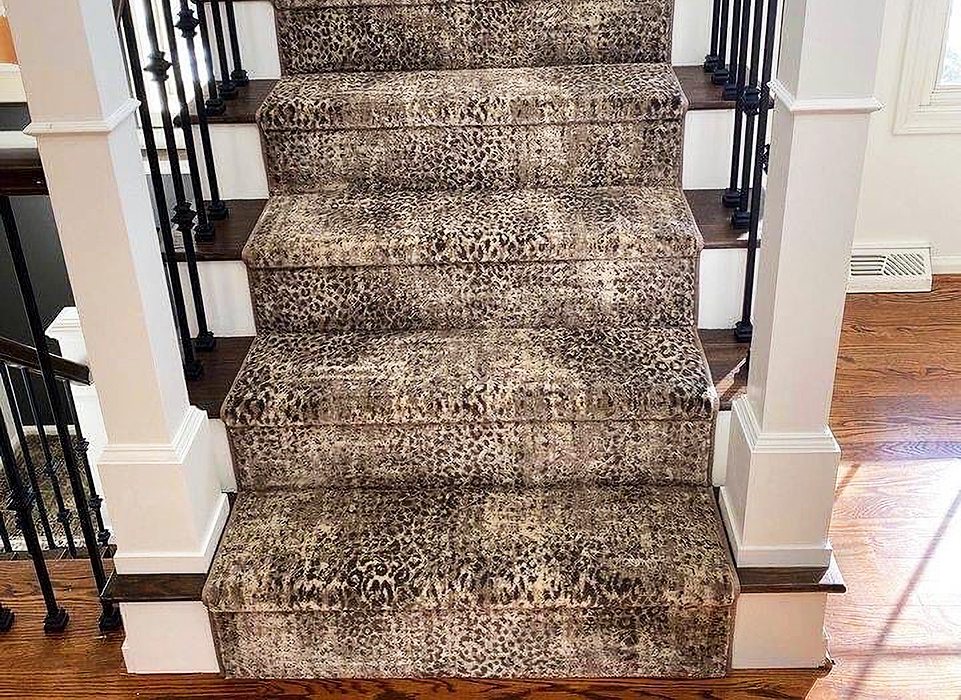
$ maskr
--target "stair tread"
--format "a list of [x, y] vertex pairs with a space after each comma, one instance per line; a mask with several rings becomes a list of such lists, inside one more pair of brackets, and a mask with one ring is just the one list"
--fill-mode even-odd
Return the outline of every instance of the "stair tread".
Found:
[[656, 121], [681, 119], [687, 107], [687, 100], [669, 63], [639, 63], [442, 70], [335, 72], [282, 77], [257, 111], [258, 122], [264, 131], [296, 131], [420, 127], [515, 126], [575, 123]]
[[[450, 0], [272, 0], [275, 8], [282, 11], [335, 7], [400, 5], [407, 6], [432, 5], [446, 5]], [[649, 6], [661, 11], [667, 6], [667, 0], [630, 0], [630, 5]], [[466, 0], [465, 4], [482, 6], [498, 0]], [[607, 5], [602, 3], [601, 7], [609, 11], [614, 11]]]
[[512, 489], [477, 491], [450, 489], [428, 491], [314, 490], [253, 492], [239, 495], [202, 597], [211, 611], [394, 611], [400, 613], [424, 610], [636, 609], [646, 607], [731, 606], [737, 591], [737, 580], [721, 534], [711, 491], [705, 487], [660, 486], [566, 490]]
[[626, 260], [697, 256], [702, 246], [701, 236], [683, 192], [678, 187], [559, 188], [495, 191], [447, 191], [284, 195], [271, 197], [243, 252], [243, 260], [251, 268], [301, 268], [581, 260]]
[[286, 425], [560, 421], [713, 419], [718, 399], [694, 328], [497, 328], [453, 330], [338, 332], [315, 334], [266, 334], [257, 337], [223, 405], [222, 416], [228, 427]]

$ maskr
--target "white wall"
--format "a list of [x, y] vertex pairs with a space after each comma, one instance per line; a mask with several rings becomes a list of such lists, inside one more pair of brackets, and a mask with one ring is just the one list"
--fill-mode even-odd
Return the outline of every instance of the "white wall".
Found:
[[894, 134], [896, 107], [905, 56], [905, 45], [912, 0], [887, 0], [876, 90], [876, 95], [886, 107], [872, 117], [855, 237], [855, 246], [868, 246], [874, 243], [919, 243], [931, 245], [935, 273], [961, 272], [961, 134]]

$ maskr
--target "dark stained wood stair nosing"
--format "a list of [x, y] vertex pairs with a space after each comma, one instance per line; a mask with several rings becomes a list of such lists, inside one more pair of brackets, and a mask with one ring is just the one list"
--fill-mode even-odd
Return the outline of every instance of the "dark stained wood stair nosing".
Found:
[[[712, 84], [710, 75], [704, 72], [702, 66], [673, 66], [674, 71], [689, 102], [689, 109], [693, 111], [733, 109], [734, 102], [723, 98], [722, 89]], [[250, 80], [247, 86], [239, 90], [236, 98], [225, 101], [225, 112], [221, 115], [210, 115], [207, 120], [211, 124], [255, 124], [257, 111], [278, 80], [263, 78]]]
[[[831, 564], [825, 568], [795, 568], [791, 567], [761, 568], [737, 567], [741, 595], [764, 594], [797, 594], [808, 593], [841, 594], [847, 591], [835, 558], [832, 554]], [[145, 602], [169, 602], [200, 601], [207, 574], [201, 573], [179, 574], [120, 574], [113, 572], [104, 591], [104, 598], [116, 603]]]
[[[242, 251], [267, 203], [267, 199], [237, 199], [226, 201], [231, 213], [225, 220], [214, 222], [216, 230], [214, 241], [207, 243], [197, 242], [195, 246], [198, 262], [240, 261]], [[685, 194], [704, 241], [704, 250], [747, 248], [746, 231], [732, 229], [730, 222], [731, 211], [725, 208], [721, 202], [722, 190], [685, 190]], [[186, 261], [179, 240], [176, 258], [180, 263]]]
[[[218, 337], [216, 347], [211, 351], [198, 353], [197, 357], [205, 364], [202, 378], [186, 383], [191, 403], [206, 411], [211, 418], [218, 418], [223, 401], [235, 378], [253, 340], [253, 336]], [[720, 397], [722, 410], [729, 410], [731, 400], [746, 387], [747, 371], [746, 359], [748, 346], [735, 340], [731, 329], [700, 329], [699, 334]]]

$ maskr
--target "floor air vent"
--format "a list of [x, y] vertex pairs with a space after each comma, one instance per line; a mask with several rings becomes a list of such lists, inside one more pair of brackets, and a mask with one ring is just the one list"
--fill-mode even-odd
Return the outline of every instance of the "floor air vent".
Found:
[[932, 289], [932, 272], [929, 248], [855, 248], [851, 259], [848, 286], [848, 292], [853, 293], [886, 292], [926, 292]]

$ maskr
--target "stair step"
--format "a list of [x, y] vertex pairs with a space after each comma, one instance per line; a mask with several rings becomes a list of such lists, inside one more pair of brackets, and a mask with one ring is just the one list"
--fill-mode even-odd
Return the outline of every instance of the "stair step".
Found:
[[224, 669], [228, 676], [283, 677], [390, 677], [435, 676], [514, 677], [717, 676], [725, 672], [737, 579], [726, 550], [709, 488], [663, 487], [561, 491], [532, 489], [407, 491], [324, 490], [247, 493], [239, 496], [202, 596], [212, 615]]
[[702, 242], [684, 195], [677, 187], [633, 187], [600, 189], [573, 188], [478, 192], [415, 192], [293, 195], [271, 198], [242, 255], [248, 267], [257, 326], [261, 332], [479, 327], [484, 326], [676, 326], [694, 323], [697, 258]]
[[276, 1], [280, 56], [284, 74], [310, 73], [334, 70], [403, 70], [505, 66], [666, 61], [669, 57], [671, 30], [671, 0], [474, 0], [454, 3], [435, 0], [383, 0], [371, 1], [311, 0]]
[[680, 328], [568, 330], [542, 328], [309, 334], [270, 334], [258, 336], [223, 405], [239, 486], [245, 488], [364, 486], [379, 487], [416, 487], [557, 484], [709, 483], [709, 467], [717, 396], [695, 330]]
[[487, 422], [496, 421], [563, 421], [712, 419], [717, 398], [695, 330], [686, 328], [510, 329], [483, 329], [395, 332], [350, 332], [319, 334], [268, 334], [257, 337], [225, 403], [223, 417], [228, 426]]
[[371, 190], [498, 189], [575, 185], [677, 184], [680, 170], [682, 118], [688, 104], [675, 75], [668, 64], [620, 64], [550, 67], [398, 72], [335, 73], [281, 78], [257, 112], [263, 134], [269, 181], [273, 194], [355, 189]]

